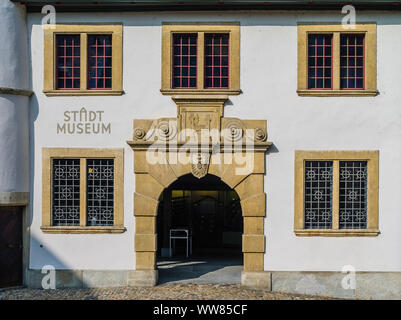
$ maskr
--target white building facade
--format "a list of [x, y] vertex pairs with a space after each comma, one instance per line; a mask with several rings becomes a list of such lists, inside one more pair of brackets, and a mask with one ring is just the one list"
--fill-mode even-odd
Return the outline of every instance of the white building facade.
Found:
[[[0, 202], [4, 216], [15, 207], [22, 230], [20, 251], [3, 255], [21, 254], [22, 274], [17, 278], [27, 286], [41, 287], [42, 268], [49, 265], [55, 267], [58, 287], [146, 285], [157, 284], [157, 269], [149, 267], [157, 249], [145, 244], [158, 241], [154, 214], [145, 212], [140, 202], [141, 186], [149, 184], [144, 175], [146, 170], [156, 180], [160, 170], [160, 185], [168, 187], [162, 166], [140, 171], [142, 140], [138, 127], [148, 133], [156, 119], [175, 119], [192, 106], [216, 107], [222, 118], [236, 119], [247, 128], [261, 128], [267, 139], [261, 139], [258, 154], [263, 154], [263, 167], [252, 181], [261, 181], [263, 215], [249, 213], [239, 187], [244, 178], [224, 181], [225, 173], [215, 174], [239, 194], [245, 221], [243, 244], [244, 259], [243, 284], [277, 291], [363, 298], [401, 298], [401, 122], [400, 59], [401, 13], [398, 6], [380, 1], [356, 1], [356, 29], [343, 27], [342, 1], [317, 2], [312, 8], [299, 0], [284, 4], [272, 0], [270, 6], [254, 1], [239, 1], [202, 4], [190, 2], [178, 5], [171, 2], [126, 4], [101, 1], [97, 6], [83, 0], [80, 5], [54, 4], [56, 26], [43, 25], [41, 8], [49, 2], [29, 1], [23, 3], [1, 0], [0, 97]], [[213, 79], [209, 86], [207, 54], [192, 65], [181, 62], [181, 82], [175, 86], [174, 38], [165, 40], [170, 26], [177, 35], [197, 34], [196, 45], [207, 47], [209, 34], [229, 34], [228, 85], [224, 81], [224, 62], [220, 59], [219, 83], [213, 92]], [[109, 193], [114, 220], [97, 227], [90, 218], [90, 196], [105, 184]], [[106, 75], [107, 61], [103, 65], [102, 80], [91, 87], [97, 62], [91, 65], [91, 41], [102, 41], [106, 60], [107, 39], [111, 39], [110, 84]], [[91, 174], [111, 165], [115, 177], [97, 184]], [[58, 168], [81, 169], [81, 175], [64, 179], [56, 176]], [[198, 67], [193, 89], [183, 67]], [[60, 55], [57, 50], [67, 49], [69, 41], [76, 41], [77, 51]], [[356, 286], [344, 284], [344, 277], [353, 275], [344, 271], [355, 271]], [[56, 212], [56, 201], [69, 212], [62, 219]], [[59, 70], [61, 64], [73, 70], [72, 76]], [[260, 211], [260, 204], [251, 202], [249, 211]], [[63, 186], [72, 187], [72, 194], [63, 193]], [[148, 198], [149, 207], [156, 200]], [[256, 156], [256, 168], [261, 163]]]

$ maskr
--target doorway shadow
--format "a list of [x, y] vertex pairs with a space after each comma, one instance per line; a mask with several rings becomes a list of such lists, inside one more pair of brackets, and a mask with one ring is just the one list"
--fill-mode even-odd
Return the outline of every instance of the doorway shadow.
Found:
[[201, 284], [236, 284], [241, 282], [241, 273], [243, 269], [243, 259], [241, 254], [237, 255], [218, 253], [211, 255], [210, 252], [207, 256], [200, 254], [187, 258], [183, 255], [179, 255], [171, 258], [158, 258], [157, 266], [159, 273], [159, 284], [176, 283]]

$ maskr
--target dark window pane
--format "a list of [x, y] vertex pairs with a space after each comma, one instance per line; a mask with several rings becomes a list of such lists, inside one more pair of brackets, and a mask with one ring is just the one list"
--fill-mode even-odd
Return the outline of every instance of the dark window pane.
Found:
[[229, 54], [228, 46], [229, 40], [229, 34], [205, 34], [205, 88], [228, 88], [229, 82], [228, 84]]
[[[345, 54], [342, 54], [340, 61], [341, 70], [345, 69], [348, 72], [342, 71], [340, 76], [345, 78], [341, 80], [340, 85], [341, 89], [363, 89], [363, 82], [364, 73], [363, 75], [364, 61], [364, 34], [340, 34], [340, 49], [342, 53], [345, 51]], [[355, 69], [356, 65], [362, 68]], [[363, 79], [357, 79], [358, 77]]]
[[182, 87], [185, 87], [183, 88], [188, 87], [189, 87], [189, 78], [188, 77], [186, 78], [182, 78]]
[[[112, 57], [112, 35], [88, 35], [89, 43], [88, 58], [90, 71], [88, 74], [88, 89], [111, 89], [112, 78], [112, 63], [111, 65]], [[106, 76], [109, 79], [106, 83]]]
[[190, 87], [196, 87], [196, 78], [190, 78]]
[[223, 78], [222, 81], [222, 87], [228, 87], [229, 83], [228, 85], [228, 78]]
[[80, 80], [79, 79], [75, 79], [74, 78], [73, 83], [74, 88], [79, 88], [80, 86]]
[[[173, 48], [174, 46], [173, 55], [173, 88], [196, 88], [197, 60], [196, 61], [197, 47], [197, 34], [173, 34]], [[190, 81], [191, 77], [195, 77], [195, 79]]]

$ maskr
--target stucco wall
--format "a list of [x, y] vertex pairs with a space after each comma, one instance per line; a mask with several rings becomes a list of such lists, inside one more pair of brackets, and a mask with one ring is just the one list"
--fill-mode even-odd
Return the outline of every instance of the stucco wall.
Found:
[[0, 193], [6, 194], [17, 192], [25, 192], [29, 191], [29, 120], [28, 97], [24, 96], [17, 96], [3, 93], [1, 88], [22, 89], [29, 89], [28, 46], [26, 24], [26, 18], [24, 9], [15, 5], [8, 0], [0, 0], [0, 103]]
[[28, 52], [27, 48], [28, 46], [26, 24], [26, 16], [24, 8], [16, 5], [8, 0], [0, 0], [0, 11], [1, 15], [0, 24], [0, 58], [0, 87], [8, 87], [20, 89], [28, 89], [29, 83], [28, 73], [29, 69]]
[[[241, 95], [232, 97], [224, 115], [246, 119], [266, 119], [268, 123], [268, 138], [275, 146], [266, 157], [265, 190], [267, 194], [265, 270], [298, 271], [340, 271], [343, 265], [353, 265], [359, 271], [401, 271], [401, 204], [400, 193], [401, 151], [398, 144], [401, 139], [401, 109], [398, 104], [401, 98], [399, 69], [401, 69], [401, 43], [394, 40], [401, 32], [401, 14], [387, 12], [381, 13], [362, 13], [357, 15], [357, 21], [373, 21], [378, 23], [378, 88], [380, 95], [376, 97], [321, 98], [297, 96], [297, 21], [342, 21], [341, 11], [334, 13], [298, 13], [268, 12], [250, 13], [244, 12], [226, 13], [137, 13], [57, 14], [57, 22], [122, 22], [124, 26], [123, 41], [123, 87], [126, 95], [114, 97], [46, 97], [43, 93], [43, 31], [40, 25], [42, 15], [29, 13], [28, 24], [31, 46], [30, 51], [32, 62], [32, 86], [35, 93], [30, 104], [34, 151], [32, 163], [35, 178], [33, 193], [33, 217], [31, 229], [31, 268], [40, 268], [47, 263], [62, 269], [133, 269], [135, 264], [133, 243], [134, 233], [133, 201], [134, 183], [132, 152], [125, 142], [132, 137], [132, 118], [144, 118], [175, 117], [177, 108], [169, 96], [161, 96], [161, 21], [241, 21]], [[375, 238], [358, 238], [296, 237], [293, 232], [294, 154], [295, 149], [318, 150], [380, 150], [379, 226], [382, 233]], [[43, 234], [39, 228], [41, 224], [41, 147], [121, 147], [125, 149], [125, 225], [128, 232], [112, 235], [65, 235]], [[65, 111], [79, 111], [83, 106], [88, 110], [104, 111], [104, 122], [111, 123], [111, 134], [84, 135], [57, 134], [57, 123], [63, 123]]]

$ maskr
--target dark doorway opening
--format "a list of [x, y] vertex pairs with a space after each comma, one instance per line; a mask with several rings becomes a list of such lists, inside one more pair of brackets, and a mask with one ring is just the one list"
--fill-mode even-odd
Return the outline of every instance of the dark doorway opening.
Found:
[[[187, 279], [188, 280], [201, 278], [211, 282], [217, 278], [222, 279], [226, 278], [226, 282], [239, 282], [242, 265], [242, 244], [243, 222], [240, 200], [236, 192], [214, 175], [208, 175], [200, 179], [189, 174], [179, 178], [162, 193], [158, 210], [157, 226], [158, 242], [158, 265], [160, 282], [163, 282], [163, 276], [167, 274], [167, 278]], [[170, 229], [188, 229], [192, 237], [192, 255], [187, 258], [187, 240], [175, 240], [175, 250], [170, 254]], [[230, 272], [223, 274], [217, 274], [227, 267]]]
[[4, 287], [21, 286], [23, 281], [23, 236], [22, 232], [23, 228], [23, 207], [12, 207], [0, 206], [0, 287]]

